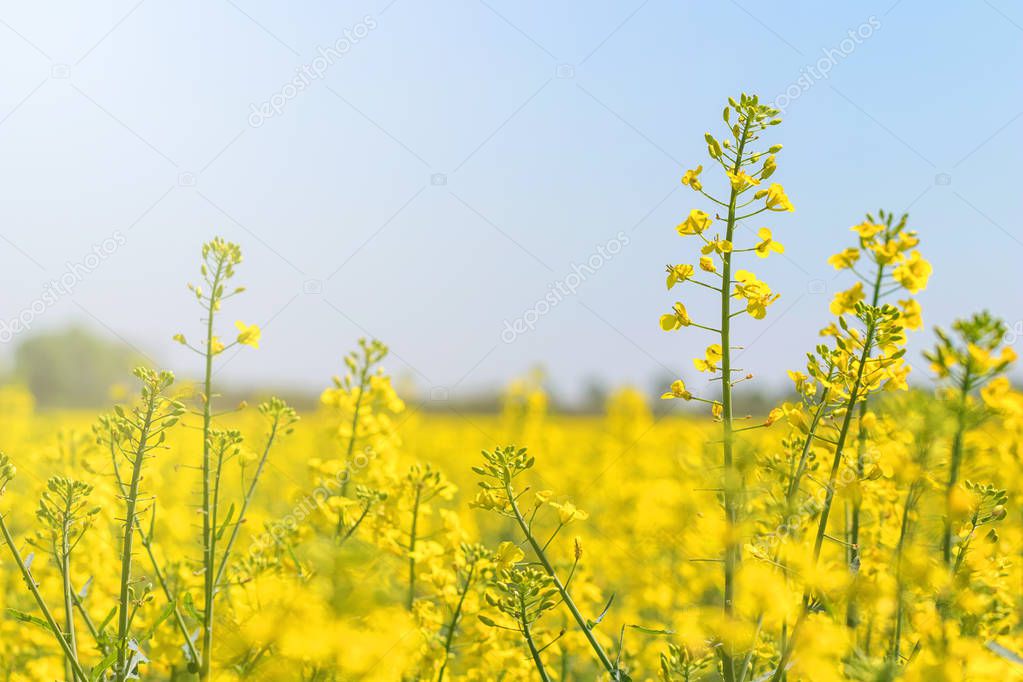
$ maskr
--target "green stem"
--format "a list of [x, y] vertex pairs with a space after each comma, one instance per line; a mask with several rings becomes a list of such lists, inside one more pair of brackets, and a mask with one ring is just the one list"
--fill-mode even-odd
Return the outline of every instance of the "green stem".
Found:
[[529, 649], [531, 657], [538, 672], [541, 682], [552, 682], [544, 666], [540, 654], [533, 640], [526, 618], [526, 613], [524, 601], [523, 602], [521, 616], [522, 633]]
[[409, 546], [409, 579], [407, 603], [407, 607], [410, 611], [413, 607], [415, 595], [415, 576], [416, 566], [413, 554], [416, 546], [418, 517], [422, 490], [422, 483], [416, 483], [414, 503], [412, 513]]
[[168, 583], [152, 548], [152, 538], [137, 523], [137, 529], [140, 537], [140, 541], [147, 553], [157, 581], [161, 588], [168, 603], [172, 605], [174, 620], [184, 641], [184, 645], [191, 663], [198, 664], [200, 658], [194, 644], [177, 603], [177, 600]]
[[437, 677], [437, 682], [442, 682], [444, 677], [450, 654], [455, 632], [461, 617], [461, 613], [466, 596], [471, 586], [475, 568], [475, 564], [471, 564], [457, 604], [447, 629], [444, 645], [443, 661]]
[[533, 535], [528, 524], [522, 515], [517, 505], [510, 483], [511, 477], [510, 472], [505, 470], [505, 492], [515, 519], [521, 531], [534, 552], [538, 560], [545, 571], [552, 580], [554, 585], [601, 664], [610, 675], [612, 680], [620, 680], [619, 672], [595, 637], [590, 627], [569, 594], [565, 586], [558, 577], [553, 567], [542, 548]]
[[838, 472], [841, 462], [856, 402], [858, 401], [864, 371], [873, 343], [876, 327], [874, 322], [868, 329], [859, 361], [856, 378], [850, 393], [838, 439], [835, 448], [835, 453], [826, 490], [824, 505], [820, 517], [814, 545], [814, 564], [819, 559], [830, 512], [834, 498]]
[[98, 650], [105, 655], [109, 650], [107, 644], [101, 640], [100, 635], [93, 620], [89, 615], [80, 597], [72, 591], [73, 605], [77, 610], [94, 641]]
[[[731, 253], [723, 253], [722, 258], [722, 283], [720, 304], [721, 326], [720, 332], [722, 387], [723, 486], [723, 499], [727, 524], [732, 535], [739, 521], [737, 494], [735, 482], [734, 457], [734, 433], [731, 374], [730, 309]], [[727, 615], [733, 614], [735, 577], [741, 558], [740, 547], [731, 537], [725, 550], [724, 571], [724, 590], [723, 607]], [[730, 192], [725, 240], [732, 243], [737, 222], [736, 205], [739, 192], [733, 187]], [[735, 682], [736, 677], [733, 657], [723, 646], [718, 648], [721, 658], [725, 682]], [[742, 167], [742, 159], [751, 120], [747, 115], [737, 146], [733, 173], [737, 173]]]
[[78, 682], [88, 682], [88, 678], [75, 655], [51, 612], [46, 605], [30, 572], [23, 562], [19, 552], [2, 515], [0, 515], [0, 531], [11, 554], [18, 566], [24, 580], [34, 598], [48, 625], [58, 642], [64, 654], [70, 662], [74, 679]]
[[[807, 433], [796, 468], [791, 476], [786, 493], [785, 515], [788, 516], [791, 512], [801, 481], [806, 469], [806, 462], [817, 430], [826, 407], [830, 388], [825, 388], [822, 392], [821, 398]], [[781, 567], [786, 583], [788, 582], [787, 566], [780, 558], [780, 543], [774, 557], [774, 563]], [[787, 644], [787, 621], [783, 621], [781, 631], [780, 650], [785, 651]], [[737, 682], [744, 682], [752, 651], [747, 656], [743, 670], [739, 674]], [[828, 381], [832, 379], [834, 371], [833, 366], [828, 372]], [[763, 619], [762, 612], [758, 617], [758, 630]], [[784, 672], [780, 679], [784, 679]]]
[[229, 557], [238, 536], [248, 508], [254, 496], [255, 490], [266, 463], [277, 433], [279, 421], [275, 419], [272, 424], [269, 436], [255, 472], [243, 499], [239, 514], [233, 526], [232, 531], [224, 548], [218, 568], [215, 574], [214, 585], [215, 590], [219, 586], [227, 567]]
[[904, 605], [905, 598], [904, 593], [904, 586], [902, 576], [902, 559], [909, 532], [909, 518], [915, 503], [919, 482], [915, 480], [908, 492], [904, 503], [899, 537], [895, 551], [896, 589], [896, 612], [894, 618], [894, 625], [890, 651], [890, 660], [897, 665], [899, 661], [902, 632]]
[[214, 321], [218, 291], [223, 270], [223, 260], [219, 259], [210, 291], [207, 311], [204, 379], [203, 440], [202, 473], [203, 560], [204, 582], [204, 593], [202, 639], [202, 658], [200, 666], [200, 675], [203, 682], [209, 682], [212, 678], [213, 614], [215, 587], [215, 530], [212, 525], [213, 513], [211, 506], [211, 481], [210, 434], [212, 422], [212, 380], [214, 328]]
[[343, 513], [339, 511], [339, 517], [338, 528], [335, 534], [339, 546], [343, 544], [354, 534], [368, 515], [373, 505], [374, 504], [367, 500], [360, 515], [350, 527], [345, 531], [343, 527]]
[[[751, 647], [745, 656], [740, 668], [737, 673], [737, 682], [742, 682], [745, 680], [747, 673], [752, 674], [753, 668], [753, 657], [755, 653], [755, 647]], [[758, 614], [753, 640], [754, 643], [759, 636], [763, 625], [764, 613]]]
[[[851, 569], [859, 558], [859, 546], [861, 522], [862, 495], [859, 491], [852, 501], [851, 519], [848, 540], [848, 553], [847, 560]], [[868, 396], [859, 404], [858, 413], [857, 452], [856, 467], [858, 480], [863, 481], [865, 473], [865, 458], [868, 439], [868, 435], [863, 425], [868, 409]], [[885, 269], [883, 264], [878, 264], [877, 273], [873, 285], [871, 305], [877, 307], [880, 300], [882, 283]], [[858, 608], [855, 600], [855, 596], [851, 596], [848, 606], [846, 622], [849, 629], [855, 629], [859, 621]]]
[[[830, 389], [826, 388], [822, 392], [821, 401], [815, 412], [803, 445], [797, 467], [790, 480], [786, 495], [786, 515], [790, 511], [803, 476], [806, 470], [806, 465], [816, 432], [826, 406]], [[832, 374], [829, 373], [829, 381]]]
[[126, 497], [126, 508], [121, 565], [121, 576], [118, 615], [117, 664], [115, 670], [115, 679], [119, 682], [128, 679], [127, 660], [128, 629], [130, 621], [129, 614], [133, 544], [137, 522], [136, 511], [143, 465], [147, 449], [147, 444], [156, 403], [156, 391], [149, 394], [145, 417], [140, 426], [138, 445], [134, 453], [134, 460], [132, 464], [132, 475]]
[[970, 531], [967, 536], [960, 545], [957, 554], [955, 563], [952, 570], [952, 577], [954, 578], [958, 573], [961, 567], [966, 554], [969, 548], [970, 543], [978, 526], [977, 515], [975, 512], [972, 522], [972, 526]]
[[[62, 582], [64, 603], [65, 631], [69, 646], [74, 658], [78, 658], [78, 651], [75, 631], [74, 610], [74, 598], [71, 584], [70, 567], [70, 555], [71, 551], [69, 539], [70, 530], [69, 525], [72, 499], [69, 494], [66, 503], [61, 531], [60, 571], [62, 578]], [[74, 680], [70, 657], [65, 661], [67, 680]]]
[[[153, 550], [152, 545], [152, 537], [145, 531], [140, 523], [136, 522], [136, 527], [140, 537], [140, 541], [148, 556], [155, 575], [168, 603], [173, 605], [173, 616], [181, 634], [191, 663], [198, 665], [199, 661], [199, 655], [196, 649], [177, 603], [177, 599], [171, 590]], [[114, 438], [111, 433], [109, 443], [115, 474], [115, 479], [123, 497], [127, 497], [127, 492], [123, 483], [120, 478]], [[91, 621], [80, 602], [76, 597], [76, 602], [88, 626]], [[90, 631], [96, 636], [95, 626], [90, 626]]]
[[[212, 513], [211, 528], [212, 535], [211, 540], [211, 555], [216, 565], [218, 539], [221, 532], [219, 515], [221, 491], [223, 476], [223, 468], [226, 449], [224, 444], [220, 444], [216, 451], [216, 463], [213, 476]], [[212, 594], [215, 600], [219, 584], [218, 572], [214, 572]], [[223, 557], [219, 565], [223, 566]]]
[[[947, 501], [958, 481], [962, 461], [964, 441], [966, 429], [966, 405], [969, 394], [972, 366], [968, 363], [965, 370], [960, 392], [956, 428], [951, 449], [949, 471], [949, 477], [946, 489], [946, 499]], [[951, 513], [947, 510], [945, 519], [942, 548], [944, 561], [947, 567], [952, 565], [952, 536]]]
[[345, 460], [345, 465], [348, 469], [349, 475], [342, 481], [341, 490], [341, 496], [346, 494], [348, 485], [351, 479], [351, 473], [352, 457], [357, 438], [360, 411], [366, 389], [366, 384], [370, 365], [368, 359], [360, 372], [359, 387], [359, 392], [354, 407], [351, 425], [351, 432], [347, 448]]
[[[845, 406], [845, 412], [838, 439], [835, 446], [835, 453], [826, 490], [825, 499], [818, 524], [814, 545], [813, 563], [816, 564], [819, 559], [834, 498], [838, 472], [841, 462], [855, 406], [859, 396], [865, 366], [870, 354], [876, 330], [876, 321], [868, 327], [857, 369], [857, 374]], [[776, 682], [781, 679], [792, 653], [799, 629], [809, 611], [810, 591], [804, 591], [803, 606], [799, 619], [794, 626], [789, 643], [783, 651], [771, 681]]]

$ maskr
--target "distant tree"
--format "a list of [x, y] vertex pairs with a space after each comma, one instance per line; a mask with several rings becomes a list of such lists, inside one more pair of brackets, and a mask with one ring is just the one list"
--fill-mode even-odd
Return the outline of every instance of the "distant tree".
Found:
[[24, 340], [15, 350], [13, 379], [30, 389], [40, 408], [95, 408], [109, 404], [111, 388], [129, 379], [132, 367], [145, 363], [140, 354], [124, 344], [100, 337], [79, 326], [52, 332], [39, 333]]
[[610, 391], [605, 381], [598, 376], [589, 376], [584, 380], [584, 384], [580, 408], [584, 411], [588, 413], [598, 414], [604, 411]]

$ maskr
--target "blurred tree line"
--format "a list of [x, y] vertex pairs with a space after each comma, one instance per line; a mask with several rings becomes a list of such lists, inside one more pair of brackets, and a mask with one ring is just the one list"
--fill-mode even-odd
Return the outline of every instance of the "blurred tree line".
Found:
[[[115, 390], [133, 386], [131, 371], [136, 366], [149, 364], [142, 354], [121, 341], [98, 335], [83, 327], [76, 326], [53, 331], [39, 332], [21, 339], [14, 351], [13, 365], [5, 378], [6, 383], [20, 384], [32, 393], [39, 409], [77, 409], [104, 410], [122, 397]], [[493, 413], [501, 410], [503, 386], [493, 390], [447, 395], [439, 400], [429, 394], [417, 395], [419, 390], [410, 379], [398, 388], [407, 399], [416, 403], [423, 411]], [[552, 412], [564, 414], [602, 414], [615, 389], [597, 377], [592, 377], [583, 383], [581, 394], [574, 398], [567, 398], [555, 387], [545, 384]], [[254, 404], [272, 394], [280, 396], [300, 410], [314, 410], [318, 404], [319, 388], [277, 390], [272, 387], [221, 386], [221, 402], [226, 405], [244, 400]], [[641, 387], [656, 415], [671, 412], [706, 413], [704, 404], [656, 400], [673, 379], [666, 371], [651, 377], [648, 386]], [[754, 389], [742, 392], [736, 408], [738, 414], [764, 415], [782, 399], [787, 397], [774, 392]]]
[[146, 362], [141, 355], [123, 343], [104, 339], [79, 326], [55, 331], [37, 333], [27, 337], [17, 345], [8, 381], [25, 386], [33, 395], [39, 408], [57, 409], [95, 408], [110, 404], [112, 387], [130, 382], [132, 368]]
[[[133, 392], [135, 384], [131, 372], [136, 366], [152, 364], [143, 354], [121, 341], [98, 335], [81, 326], [36, 333], [21, 340], [15, 349], [12, 367], [4, 378], [5, 382], [24, 386], [33, 396], [39, 409], [74, 409], [103, 410], [124, 399], [124, 391]], [[318, 391], [275, 390], [271, 387], [247, 388], [225, 386], [220, 391], [220, 400], [226, 405], [236, 404], [244, 400], [254, 404], [273, 395], [279, 396], [298, 409], [313, 410], [318, 402]], [[188, 377], [181, 377], [178, 384], [184, 387]]]

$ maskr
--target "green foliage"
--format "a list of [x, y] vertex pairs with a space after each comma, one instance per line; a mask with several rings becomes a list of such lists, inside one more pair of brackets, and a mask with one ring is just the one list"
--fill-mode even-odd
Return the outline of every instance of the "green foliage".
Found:
[[121, 382], [126, 374], [142, 361], [140, 354], [124, 344], [97, 336], [82, 328], [75, 327], [61, 331], [37, 334], [23, 341], [14, 352], [13, 380], [25, 385], [35, 397], [38, 405], [45, 408], [94, 408], [107, 404], [111, 388]]

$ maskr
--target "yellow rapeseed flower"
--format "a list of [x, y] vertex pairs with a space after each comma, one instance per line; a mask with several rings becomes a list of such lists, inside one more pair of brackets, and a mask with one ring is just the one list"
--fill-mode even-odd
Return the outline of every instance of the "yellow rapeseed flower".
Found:
[[828, 258], [827, 262], [837, 270], [847, 269], [853, 267], [860, 257], [860, 252], [857, 248], [850, 247]]
[[705, 255], [714, 252], [721, 254], [732, 252], [733, 246], [730, 241], [722, 239], [718, 239], [707, 242], [701, 249], [701, 253]]
[[678, 265], [669, 265], [667, 269], [668, 274], [667, 279], [667, 289], [672, 289], [676, 284], [684, 282], [692, 276], [695, 270], [692, 265], [684, 264]]
[[864, 240], [869, 240], [885, 229], [885, 225], [866, 221], [850, 228], [851, 230], [855, 232]]
[[784, 253], [784, 246], [773, 239], [772, 232], [766, 227], [761, 227], [757, 234], [761, 241], [755, 246], [755, 250], [758, 257], [765, 258], [772, 252], [779, 253]]
[[744, 298], [747, 303], [747, 312], [756, 319], [763, 319], [766, 315], [766, 308], [781, 296], [773, 293], [767, 284], [757, 279], [752, 272], [745, 270], [738, 270], [735, 275], [736, 283], [733, 297]]
[[919, 302], [915, 299], [911, 299], [899, 300], [898, 302], [902, 310], [902, 323], [906, 329], [913, 330], [921, 329], [923, 325], [921, 313], [922, 308]]
[[677, 232], [681, 235], [691, 235], [700, 234], [706, 230], [712, 224], [712, 220], [705, 211], [697, 209], [692, 209], [686, 220], [677, 226]]
[[676, 302], [673, 307], [673, 313], [662, 315], [660, 318], [660, 326], [665, 331], [671, 331], [676, 330], [682, 327], [691, 325], [692, 321], [687, 312], [684, 306], [681, 302]]
[[732, 189], [737, 192], [741, 192], [750, 187], [759, 184], [759, 180], [751, 176], [741, 169], [737, 172], [727, 171], [727, 175], [729, 179]]
[[507, 541], [500, 543], [493, 557], [494, 561], [499, 567], [508, 568], [516, 564], [523, 559], [525, 555], [523, 551], [513, 542]]
[[892, 277], [913, 294], [925, 289], [933, 269], [930, 263], [924, 259], [918, 251], [913, 251], [907, 258], [894, 269]]
[[717, 371], [717, 365], [722, 358], [722, 348], [720, 344], [712, 344], [705, 349], [705, 359], [698, 358], [694, 358], [693, 362], [696, 369], [700, 371], [713, 373]]
[[261, 336], [261, 329], [256, 325], [247, 325], [241, 321], [236, 321], [235, 325], [239, 332], [236, 340], [239, 344], [251, 346], [258, 349]]
[[835, 296], [829, 307], [832, 314], [839, 315], [854, 312], [856, 303], [865, 300], [865, 294], [862, 282], [856, 282], [852, 287], [844, 291], [838, 292]]
[[687, 170], [683, 176], [681, 181], [683, 185], [690, 186], [693, 190], [698, 191], [702, 189], [702, 185], [699, 180], [699, 176], [703, 169], [701, 164], [694, 169]]
[[672, 382], [670, 387], [670, 391], [661, 395], [661, 399], [678, 399], [689, 400], [692, 398], [692, 394], [686, 389], [686, 386], [683, 380], [679, 379]]
[[794, 211], [794, 207], [785, 193], [784, 188], [778, 182], [770, 185], [767, 191], [766, 207], [770, 210], [775, 211], [786, 211], [790, 212]]
[[579, 509], [571, 502], [567, 501], [563, 503], [550, 502], [549, 506], [553, 508], [558, 512], [560, 524], [566, 524], [574, 520], [584, 521], [589, 518], [589, 513]]

